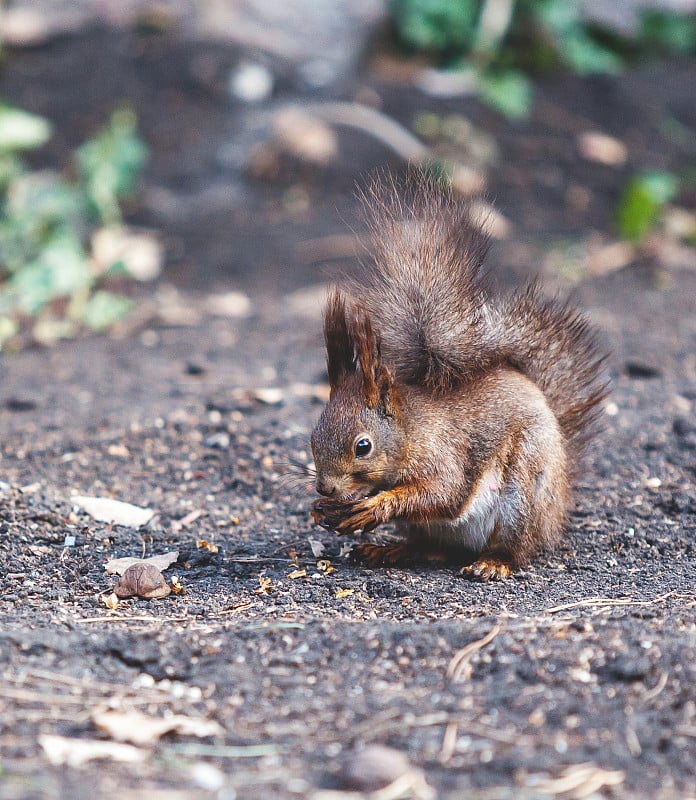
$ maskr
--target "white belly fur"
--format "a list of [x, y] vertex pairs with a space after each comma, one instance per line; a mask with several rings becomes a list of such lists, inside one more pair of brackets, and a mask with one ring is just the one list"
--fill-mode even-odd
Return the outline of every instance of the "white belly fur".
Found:
[[459, 517], [452, 520], [442, 520], [417, 526], [417, 533], [437, 544], [478, 552], [484, 549], [501, 517], [503, 510], [503, 500], [501, 496], [502, 480], [498, 469], [492, 467], [483, 474]]

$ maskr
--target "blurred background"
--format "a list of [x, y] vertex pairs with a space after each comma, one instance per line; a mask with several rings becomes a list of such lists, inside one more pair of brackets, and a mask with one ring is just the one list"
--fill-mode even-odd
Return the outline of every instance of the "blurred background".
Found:
[[552, 286], [564, 289], [628, 273], [633, 286], [656, 291], [673, 286], [677, 271], [696, 267], [696, 0], [591, 2], [556, 0], [191, 0], [6, 0], [0, 13], [0, 347], [10, 351], [95, 331], [135, 330], [144, 316], [185, 323], [193, 306], [180, 293], [204, 296], [209, 312], [243, 317], [260, 296], [316, 307], [320, 285], [355, 261], [363, 225], [354, 196], [355, 184], [376, 167], [402, 171], [412, 162], [452, 184], [489, 218], [500, 281], [512, 282], [542, 271]]

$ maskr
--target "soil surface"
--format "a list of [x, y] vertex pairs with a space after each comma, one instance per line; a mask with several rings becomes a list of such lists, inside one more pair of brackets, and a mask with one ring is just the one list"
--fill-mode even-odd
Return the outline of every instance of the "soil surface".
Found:
[[[488, 173], [488, 193], [512, 228], [494, 247], [490, 262], [504, 285], [542, 270], [551, 288], [569, 289], [601, 328], [612, 350], [614, 388], [591, 469], [582, 482], [562, 545], [504, 582], [483, 585], [463, 580], [454, 567], [368, 570], [349, 563], [344, 540], [312, 526], [308, 512], [313, 492], [281, 465], [309, 459], [308, 440], [325, 388], [317, 283], [353, 263], [336, 236], [361, 226], [352, 192], [355, 180], [372, 167], [398, 160], [366, 135], [341, 132], [338, 157], [322, 170], [285, 159], [271, 176], [252, 178], [239, 168], [255, 139], [267, 134], [267, 117], [228, 98], [225, 77], [240, 53], [218, 45], [99, 30], [9, 54], [0, 79], [2, 97], [53, 119], [57, 134], [36, 163], [57, 165], [126, 97], [135, 106], [152, 153], [140, 206], [132, 208], [132, 221], [162, 230], [169, 261], [155, 299], [143, 288], [140, 315], [116, 337], [83, 339], [0, 357], [0, 798], [89, 797], [342, 797], [346, 759], [353, 749], [382, 743], [405, 753], [414, 770], [380, 796], [454, 798], [696, 798], [696, 271], [682, 250], [667, 263], [646, 250], [621, 269], [589, 272], [578, 255], [612, 241], [615, 204], [628, 173], [642, 166], [682, 169], [694, 161], [696, 64], [638, 67], [622, 78], [543, 78], [530, 122], [513, 125], [471, 99], [435, 100], [387, 78], [377, 62], [367, 62], [342, 95], [380, 95], [384, 111], [411, 128], [417, 111], [464, 115], [493, 140], [498, 154]], [[104, 605], [116, 580], [103, 569], [109, 559], [175, 551], [179, 558], [164, 574], [177, 577], [186, 592], [157, 600], [122, 600], [114, 610]], [[74, 494], [114, 498], [155, 510], [155, 517], [142, 529], [96, 522], [76, 505]], [[615, 168], [580, 159], [576, 136], [590, 128], [614, 135], [628, 147], [627, 165]], [[128, 716], [127, 741], [142, 732], [145, 741], [122, 744], [103, 714], [109, 710], [163, 720], [178, 714], [200, 728], [148, 733], [141, 717]], [[209, 297], [233, 289], [247, 292], [252, 315], [229, 320], [209, 313]], [[316, 101], [286, 76], [278, 75], [274, 103]], [[103, 758], [89, 759], [81, 746], [104, 746]]]

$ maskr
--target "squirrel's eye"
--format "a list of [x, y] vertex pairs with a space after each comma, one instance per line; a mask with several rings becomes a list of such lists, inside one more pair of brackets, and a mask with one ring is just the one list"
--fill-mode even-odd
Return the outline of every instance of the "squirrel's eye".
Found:
[[372, 444], [371, 440], [367, 437], [362, 437], [355, 442], [354, 449], [356, 457], [363, 457], [369, 455], [372, 449]]

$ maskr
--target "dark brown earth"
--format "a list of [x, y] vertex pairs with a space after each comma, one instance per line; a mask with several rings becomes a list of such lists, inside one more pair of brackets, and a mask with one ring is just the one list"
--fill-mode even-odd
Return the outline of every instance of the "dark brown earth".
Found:
[[[600, 326], [613, 351], [614, 388], [606, 424], [561, 546], [503, 584], [471, 584], [447, 568], [368, 570], [349, 564], [336, 537], [310, 525], [311, 492], [284, 479], [280, 464], [309, 458], [307, 438], [321, 405], [311, 399], [325, 381], [315, 283], [324, 280], [323, 268], [306, 257], [308, 241], [360, 227], [351, 188], [362, 172], [394, 158], [364, 135], [342, 134], [338, 159], [323, 171], [289, 163], [272, 180], [246, 178], [229, 153], [251, 137], [253, 114], [225, 96], [224, 76], [239, 54], [217, 46], [97, 31], [9, 55], [0, 79], [2, 97], [54, 119], [57, 137], [36, 163], [57, 164], [125, 97], [135, 105], [152, 152], [141, 206], [133, 209], [133, 221], [160, 228], [169, 251], [165, 279], [178, 287], [188, 318], [167, 294], [168, 322], [144, 314], [123, 338], [89, 338], [0, 357], [0, 798], [182, 797], [340, 797], [340, 769], [352, 747], [381, 742], [403, 751], [441, 798], [696, 798], [696, 273], [686, 256], [663, 265], [645, 253], [620, 270], [590, 276], [573, 256], [595, 238], [610, 241], [617, 196], [630, 170], [649, 165], [685, 171], [696, 163], [695, 63], [637, 67], [623, 78], [544, 78], [530, 123], [510, 124], [472, 100], [434, 101], [368, 70], [346, 81], [345, 98], [366, 85], [381, 94], [385, 111], [409, 126], [418, 108], [463, 113], [493, 137], [501, 154], [489, 174], [489, 195], [513, 225], [510, 236], [493, 247], [492, 262], [506, 285], [543, 267], [551, 287], [574, 285], [573, 294]], [[142, 760], [126, 763], [110, 757], [76, 766], [49, 759], [51, 736], [65, 737], [73, 755], [80, 741], [114, 741], [94, 721], [107, 709], [215, 720], [221, 727], [207, 738], [172, 732], [137, 748]], [[115, 581], [103, 571], [109, 558], [175, 550], [180, 558], [165, 574], [178, 576], [186, 594], [153, 601], [127, 600], [111, 611], [103, 603]], [[108, 496], [157, 510], [154, 521], [140, 531], [97, 523], [73, 506], [72, 494]], [[585, 129], [602, 129], [627, 143], [630, 162], [621, 169], [591, 164], [578, 158], [575, 136]], [[252, 297], [252, 317], [229, 321], [206, 313], [207, 295], [240, 288]], [[280, 76], [277, 100], [312, 100], [289, 76]], [[280, 404], [263, 404], [253, 392], [270, 386], [282, 389]], [[465, 645], [479, 641], [458, 671], [453, 658]], [[312, 553], [310, 538], [325, 545], [320, 559]], [[217, 545], [217, 554], [196, 545], [200, 539]]]

